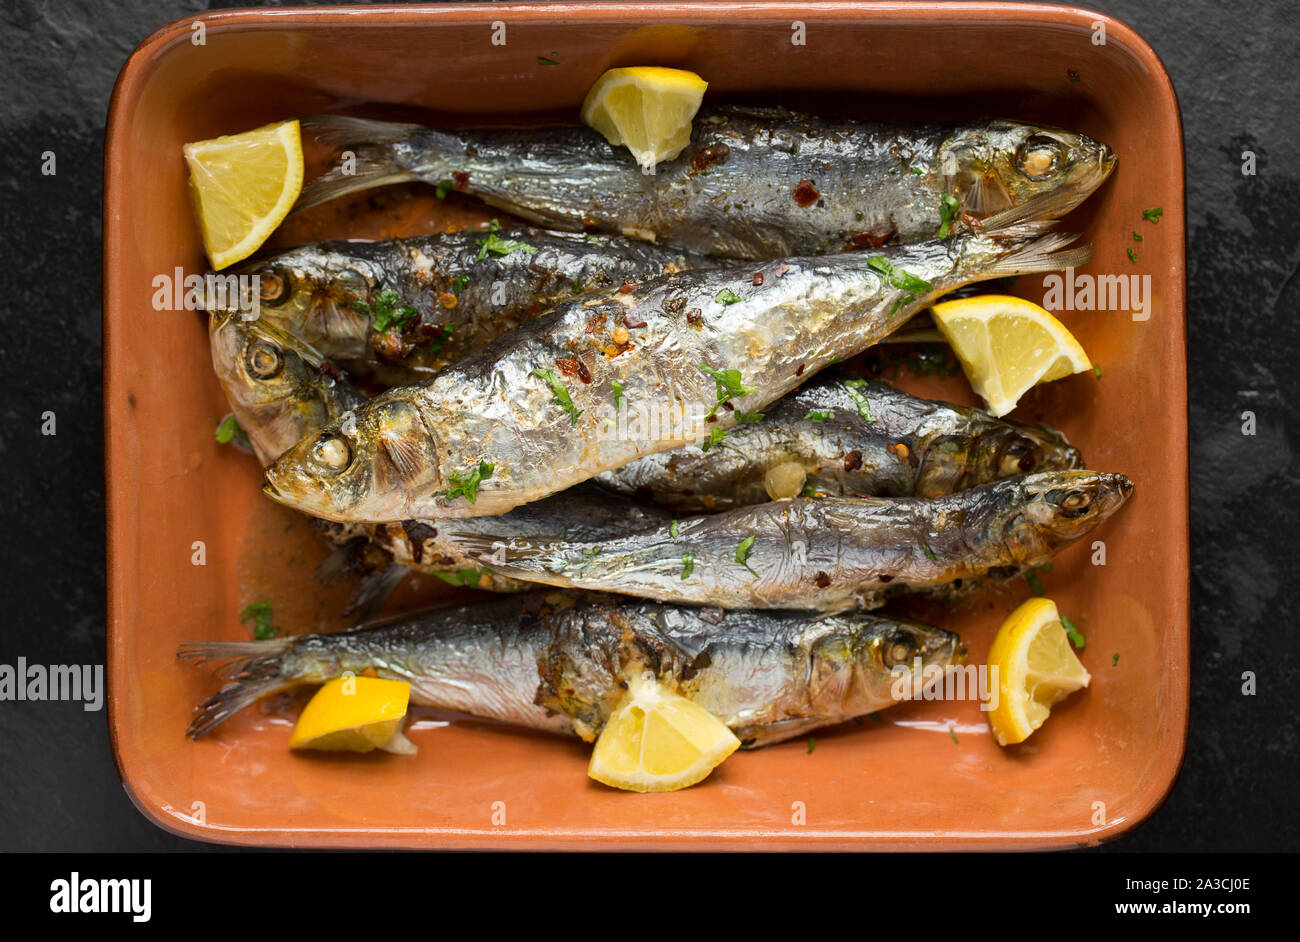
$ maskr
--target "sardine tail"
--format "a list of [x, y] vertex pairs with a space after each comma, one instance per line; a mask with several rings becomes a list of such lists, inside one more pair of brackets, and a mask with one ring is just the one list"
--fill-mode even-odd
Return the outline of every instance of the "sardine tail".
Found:
[[356, 192], [391, 184], [416, 179], [415, 175], [397, 164], [393, 145], [421, 129], [418, 125], [384, 122], [336, 115], [320, 115], [304, 118], [301, 123], [304, 133], [313, 135], [319, 140], [333, 144], [341, 150], [351, 152], [350, 158], [339, 160], [335, 166], [305, 186], [294, 211], [299, 211]]
[[177, 658], [201, 665], [212, 663], [219, 664], [213, 675], [225, 682], [221, 689], [199, 705], [187, 728], [186, 735], [196, 740], [246, 707], [265, 697], [298, 684], [298, 679], [284, 675], [281, 661], [294, 642], [292, 637], [262, 641], [226, 642], [188, 642], [181, 644]]

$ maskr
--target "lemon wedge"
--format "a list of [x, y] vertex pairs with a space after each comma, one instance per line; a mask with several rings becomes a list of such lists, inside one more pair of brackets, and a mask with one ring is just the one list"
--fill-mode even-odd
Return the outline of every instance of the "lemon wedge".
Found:
[[581, 109], [582, 120], [605, 137], [612, 146], [626, 145], [644, 169], [677, 157], [689, 143], [693, 119], [701, 104], [707, 83], [695, 72], [661, 67], [628, 67], [608, 70], [600, 77], [587, 94]]
[[664, 688], [647, 672], [629, 681], [629, 688], [596, 741], [588, 771], [590, 777], [612, 787], [639, 792], [662, 792], [679, 790], [698, 783], [741, 745], [730, 729], [706, 710], [689, 700]]
[[937, 326], [955, 352], [972, 387], [985, 401], [992, 415], [1001, 416], [1011, 411], [1024, 393], [1035, 385], [1093, 369], [1083, 348], [1063, 324], [1041, 306], [1014, 296], [988, 295], [943, 302], [933, 306], [932, 313]]
[[1052, 706], [1090, 683], [1090, 676], [1073, 651], [1054, 602], [1045, 598], [1032, 598], [1015, 610], [1002, 624], [989, 651], [988, 667], [998, 667], [998, 704], [989, 714], [989, 720], [998, 744], [1005, 745], [1023, 742], [1046, 721]]
[[299, 122], [295, 119], [239, 134], [186, 144], [183, 149], [190, 173], [191, 191], [206, 251], [214, 269], [219, 270], [250, 256], [263, 244], [291, 209], [302, 189], [304, 168]]
[[302, 711], [290, 740], [290, 749], [367, 752], [377, 749], [407, 754], [414, 753], [417, 748], [401, 733], [401, 726], [408, 710], [410, 683], [363, 676], [336, 678], [325, 683]]

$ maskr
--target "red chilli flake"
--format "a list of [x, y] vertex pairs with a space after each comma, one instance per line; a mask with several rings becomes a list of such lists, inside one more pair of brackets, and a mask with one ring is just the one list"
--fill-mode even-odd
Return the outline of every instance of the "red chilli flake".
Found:
[[457, 191], [464, 191], [468, 188], [470, 177], [469, 173], [458, 171], [453, 171], [452, 176], [454, 187]]
[[760, 271], [754, 273], [751, 280], [753, 286], [761, 286], [764, 282], [764, 274]]
[[702, 309], [697, 307], [687, 311], [686, 318], [689, 324], [699, 324], [702, 320]]
[[576, 358], [572, 359], [562, 358], [555, 361], [557, 366], [566, 377], [573, 377], [579, 374], [581, 363]]
[[624, 316], [623, 321], [624, 325], [630, 329], [634, 329], [646, 326], [646, 322], [630, 314]]
[[775, 270], [774, 275], [778, 279], [782, 277], [790, 271], [790, 265], [783, 264]]
[[619, 289], [619, 293], [625, 295], [630, 293], [636, 289], [637, 285], [636, 283], [623, 283]]
[[800, 206], [805, 208], [810, 206], [817, 202], [820, 197], [820, 193], [814, 186], [810, 180], [804, 179], [798, 183], [793, 192], [793, 196], [796, 203]]

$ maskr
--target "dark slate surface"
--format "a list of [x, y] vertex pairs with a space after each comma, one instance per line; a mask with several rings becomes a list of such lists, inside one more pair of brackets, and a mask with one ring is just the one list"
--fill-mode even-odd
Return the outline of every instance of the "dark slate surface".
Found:
[[[1295, 158], [1300, 142], [1295, 112], [1300, 11], [1286, 1], [1239, 6], [1203, 0], [1172, 4], [1128, 0], [1092, 4], [1132, 24], [1162, 55], [1179, 93], [1186, 127], [1188, 180], [1193, 568], [1193, 695], [1186, 763], [1168, 802], [1147, 822], [1108, 851], [1285, 849], [1300, 843], [1291, 789], [1297, 779], [1297, 577], [1300, 480], [1295, 459], [1297, 389], [1300, 181]], [[208, 6], [184, 0], [128, 0], [107, 6], [91, 0], [9, 0], [3, 13], [0, 112], [0, 290], [4, 328], [0, 332], [0, 455], [3, 459], [3, 577], [6, 585], [0, 663], [104, 662], [104, 592], [100, 297], [102, 128], [115, 75], [132, 48], [158, 26]], [[0, 704], [0, 850], [118, 850], [211, 849], [166, 835], [137, 813], [120, 787], [109, 747], [105, 713], [84, 712], [78, 704]], [[1259, 416], [1256, 437], [1242, 436], [1240, 413], [1249, 408]], [[1255, 178], [1239, 172], [1243, 148], [1259, 154]], [[55, 410], [58, 435], [40, 436], [40, 415]], [[1257, 673], [1259, 694], [1241, 696], [1241, 673]], [[39, 173], [44, 150], [57, 154], [57, 175]]]

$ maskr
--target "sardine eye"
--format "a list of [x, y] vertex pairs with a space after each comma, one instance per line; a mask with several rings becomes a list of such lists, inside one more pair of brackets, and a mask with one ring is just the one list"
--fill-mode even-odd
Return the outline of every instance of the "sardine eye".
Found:
[[245, 354], [245, 365], [249, 374], [257, 379], [266, 380], [277, 376], [283, 369], [284, 361], [281, 351], [272, 344], [262, 340], [258, 340], [249, 344]]
[[318, 439], [311, 450], [311, 461], [322, 473], [336, 474], [347, 468], [351, 461], [351, 449], [346, 439], [338, 435], [328, 434]]
[[1088, 491], [1075, 489], [1060, 495], [1053, 495], [1062, 515], [1068, 518], [1073, 518], [1083, 515], [1090, 508], [1093, 498]]
[[287, 296], [286, 287], [287, 281], [284, 275], [272, 270], [257, 273], [260, 302], [272, 305], [277, 305], [285, 300]]
[[916, 652], [916, 645], [911, 636], [901, 632], [896, 632], [885, 638], [881, 650], [882, 662], [886, 668], [892, 668], [899, 665], [906, 665], [910, 663]]
[[1059, 170], [1063, 160], [1063, 149], [1060, 143], [1050, 138], [1036, 136], [1028, 139], [1021, 147], [1017, 156], [1017, 166], [1020, 172], [1030, 180], [1040, 181], [1050, 178]]

